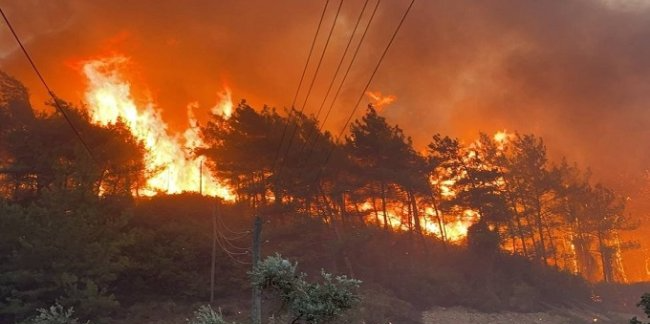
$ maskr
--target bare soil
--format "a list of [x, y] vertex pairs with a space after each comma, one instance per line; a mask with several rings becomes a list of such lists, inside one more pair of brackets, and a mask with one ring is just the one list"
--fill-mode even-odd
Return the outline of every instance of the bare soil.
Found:
[[629, 322], [629, 319], [634, 315], [613, 313], [598, 313], [592, 310], [577, 310], [559, 309], [546, 312], [530, 313], [501, 312], [497, 313], [486, 313], [460, 307], [447, 308], [439, 307], [423, 313], [423, 318], [422, 322], [425, 324], [541, 324], [591, 324], [595, 323], [602, 324], [624, 324]]

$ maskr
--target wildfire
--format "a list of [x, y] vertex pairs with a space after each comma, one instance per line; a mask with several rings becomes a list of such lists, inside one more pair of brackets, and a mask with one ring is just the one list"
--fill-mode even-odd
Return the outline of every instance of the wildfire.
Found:
[[[449, 241], [456, 242], [461, 240], [467, 236], [469, 227], [475, 223], [478, 220], [479, 216], [477, 212], [468, 209], [463, 211], [462, 215], [456, 215], [451, 222], [447, 221], [443, 222], [445, 236]], [[429, 221], [425, 225], [426, 231], [439, 237], [443, 237], [438, 223]], [[431, 208], [426, 208], [426, 214], [433, 220], [435, 216], [435, 211]]]
[[505, 130], [501, 131], [499, 131], [495, 133], [493, 137], [494, 141], [501, 145], [503, 145], [507, 143], [511, 138], [512, 135]]
[[[202, 172], [203, 160], [193, 154], [193, 150], [204, 145], [195, 112], [200, 107], [196, 101], [187, 105], [188, 127], [182, 134], [170, 134], [167, 125], [162, 119], [160, 111], [151, 100], [142, 105], [135, 102], [131, 90], [131, 85], [120, 73], [122, 66], [129, 60], [121, 55], [107, 58], [87, 61], [83, 63], [83, 72], [87, 79], [88, 84], [85, 96], [91, 121], [96, 124], [106, 125], [122, 121], [130, 130], [135, 137], [143, 143], [146, 149], [146, 160], [149, 177], [146, 188], [139, 189], [137, 194], [154, 195], [161, 192], [168, 193], [194, 192], [201, 191], [205, 194], [231, 200], [235, 198], [230, 189], [222, 185], [208, 172]], [[456, 214], [441, 215], [429, 207], [424, 210], [426, 215], [423, 228], [427, 233], [448, 239], [453, 242], [460, 241], [466, 237], [468, 229], [480, 217], [475, 211], [469, 210], [460, 211]], [[405, 207], [396, 205], [388, 207], [385, 218], [382, 211], [374, 211], [372, 202], [365, 202], [362, 206], [362, 210], [369, 213], [368, 219], [374, 216], [383, 226], [384, 218], [390, 227], [396, 230], [407, 230]], [[218, 103], [211, 108], [211, 112], [228, 118], [233, 110], [232, 95], [227, 86], [218, 96]], [[455, 196], [454, 186], [456, 178], [429, 179], [433, 185], [439, 188], [441, 197], [448, 199]], [[374, 105], [379, 108], [393, 102], [397, 97], [390, 95], [385, 97], [379, 92], [370, 92], [366, 94], [374, 101]], [[494, 141], [504, 146], [512, 136], [504, 130], [494, 134]], [[477, 154], [475, 150], [468, 150], [466, 158], [471, 159]]]
[[[147, 171], [151, 175], [147, 180], [147, 187], [139, 190], [137, 194], [152, 195], [161, 192], [169, 193], [194, 192], [202, 191], [204, 194], [221, 197], [227, 200], [234, 200], [234, 197], [228, 188], [222, 185], [208, 172], [202, 172], [202, 160], [193, 154], [193, 150], [203, 144], [193, 110], [199, 107], [197, 103], [191, 103], [187, 108], [188, 112], [189, 126], [182, 136], [169, 134], [168, 126], [162, 119], [160, 111], [151, 101], [139, 106], [132, 97], [130, 83], [124, 79], [120, 73], [120, 68], [129, 60], [125, 57], [115, 56], [109, 58], [86, 61], [83, 65], [83, 72], [88, 82], [85, 96], [91, 120], [94, 124], [105, 125], [122, 121], [130, 130], [134, 136], [143, 143], [146, 150]], [[227, 116], [232, 112], [231, 92], [227, 89], [220, 96], [220, 102], [211, 111]]]
[[[435, 211], [430, 206], [425, 209], [427, 217], [424, 218], [423, 231], [428, 234], [434, 235], [438, 237], [444, 237], [451, 242], [460, 242], [467, 236], [468, 228], [477, 221], [480, 216], [474, 210], [465, 210], [459, 215], [444, 217], [443, 225], [444, 233], [441, 233], [440, 227], [436, 219]], [[401, 206], [391, 205], [387, 210], [386, 215], [386, 219], [390, 228], [394, 230], [408, 230], [408, 226], [400, 215], [403, 214]], [[366, 217], [368, 222], [378, 221], [380, 225], [384, 226], [384, 213], [380, 210], [375, 211], [371, 201], [367, 201], [360, 206], [360, 210], [369, 213]], [[450, 222], [449, 218], [454, 218]]]
[[219, 102], [210, 110], [214, 114], [224, 116], [227, 120], [231, 116], [233, 109], [232, 94], [229, 88], [225, 87], [225, 90], [219, 94]]
[[439, 188], [441, 196], [447, 198], [452, 198], [456, 196], [456, 192], [452, 189], [456, 181], [455, 179], [448, 179], [444, 180], [430, 179], [431, 183]]
[[366, 94], [372, 101], [372, 105], [377, 109], [380, 110], [387, 105], [391, 104], [393, 102], [397, 99], [397, 97], [393, 95], [388, 95], [384, 96], [380, 91], [367, 91]]

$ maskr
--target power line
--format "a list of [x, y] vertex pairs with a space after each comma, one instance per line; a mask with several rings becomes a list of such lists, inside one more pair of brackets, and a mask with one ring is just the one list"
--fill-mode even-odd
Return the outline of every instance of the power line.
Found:
[[[316, 80], [321, 66], [330, 42], [335, 27], [338, 20], [343, 2], [342, 0], [339, 3], [332, 25], [330, 28], [323, 50], [320, 57], [313, 77], [309, 87], [304, 101], [299, 113], [301, 116], [303, 113], [307, 102], [313, 88], [313, 86]], [[287, 159], [290, 150], [298, 128], [297, 124], [292, 130], [292, 132], [288, 142], [287, 147], [283, 155], [283, 160]]]
[[250, 230], [242, 231], [235, 231], [229, 228], [226, 224], [222, 217], [218, 217], [219, 225], [220, 223], [221, 227], [225, 229], [225, 231], [226, 231], [233, 235], [237, 236], [237, 238], [243, 237], [248, 235], [252, 232]]
[[[402, 17], [393, 34], [391, 38], [379, 59], [370, 77], [357, 101], [347, 119], [341, 130], [334, 140], [334, 145], [343, 134], [347, 128], [364, 96], [373, 79], [381, 65], [387, 53], [394, 41], [405, 20], [414, 4], [416, 0], [412, 0]], [[336, 147], [335, 144], [330, 150], [317, 176], [316, 181], [318, 181], [322, 174], [323, 169], [329, 162], [331, 158], [332, 154]]]
[[311, 46], [309, 52], [308, 57], [299, 82], [291, 107], [294, 107], [301, 87], [305, 77], [308, 66], [311, 59], [312, 55], [317, 39], [318, 34], [325, 16], [326, 10], [329, 4], [330, 0], [327, 0], [322, 12]]
[[394, 41], [397, 35], [410, 11], [412, 7], [416, 0], [412, 0], [401, 19], [390, 40], [383, 52], [369, 79], [359, 97], [341, 130], [337, 136], [335, 140], [336, 141], [342, 136], [358, 108], [358, 107], [366, 93], [373, 79], [381, 65], [387, 53]]
[[[245, 251], [245, 252], [235, 254], [246, 254], [250, 252], [250, 248], [246, 247], [241, 247], [234, 244], [233, 241], [240, 239], [250, 234], [250, 231], [246, 231], [236, 232], [231, 230], [226, 226], [223, 218], [220, 213], [217, 213], [218, 203], [216, 203], [213, 210], [213, 223], [214, 229], [216, 236], [222, 239], [225, 244], [231, 248], [236, 250]], [[224, 230], [232, 233], [238, 236], [230, 238], [224, 233]]]
[[[212, 257], [213, 261], [213, 272], [212, 276], [214, 277], [214, 263], [215, 257], [216, 245], [218, 245], [223, 252], [232, 260], [237, 263], [244, 265], [250, 264], [237, 259], [237, 256], [247, 255], [250, 254], [249, 250], [247, 249], [236, 247], [223, 236], [217, 225], [218, 223], [217, 207], [215, 204], [212, 214], [213, 246], [212, 248], [213, 252]], [[240, 251], [232, 251], [226, 246], [231, 244], [231, 248], [240, 249]]]
[[245, 251], [247, 251], [244, 253], [249, 253], [247, 252], [251, 249], [247, 247], [241, 247], [237, 245], [236, 245], [232, 242], [246, 236], [242, 236], [238, 238], [229, 238], [224, 234], [222, 230], [219, 229], [219, 226], [217, 226], [217, 232], [219, 235], [227, 245], [236, 250]]
[[[360, 12], [355, 25], [339, 62], [323, 99], [319, 107], [315, 116], [315, 119], [317, 123], [323, 108], [327, 100], [341, 68], [349, 50], [355, 35], [357, 31], [368, 4], [370, 0], [365, 0], [364, 4]], [[313, 129], [311, 129], [310, 132], [306, 138], [305, 143], [301, 148], [301, 153], [304, 149], [309, 143], [313, 134]]]
[[[216, 262], [216, 258], [217, 244], [221, 249], [231, 260], [235, 262], [244, 265], [248, 264], [236, 258], [237, 255], [244, 255], [248, 254], [248, 251], [240, 252], [233, 252], [226, 248], [222, 242], [220, 236], [221, 234], [218, 228], [218, 201], [216, 201], [212, 211], [212, 240], [211, 263], [210, 288], [210, 303], [214, 302], [214, 288], [215, 282]], [[228, 242], [228, 240], [224, 238], [225, 241]]]
[[[242, 255], [246, 255], [250, 254], [250, 248], [243, 248], [233, 244], [233, 243], [224, 236], [219, 236], [219, 237], [225, 244], [228, 248], [236, 252], [230, 252], [233, 254]], [[219, 234], [224, 234], [220, 232]]]
[[346, 80], [359, 52], [361, 45], [363, 42], [379, 6], [381, 0], [378, 0], [375, 7], [373, 12], [365, 29], [360, 41], [355, 50], [355, 52], [350, 62], [342, 80], [339, 86], [324, 118], [319, 129], [319, 134], [323, 129], [325, 124], [332, 110]]
[[322, 63], [330, 42], [335, 27], [339, 17], [343, 2], [343, 0], [339, 2], [332, 26], [330, 28], [323, 50], [320, 57], [313, 77], [309, 87], [303, 103], [301, 107], [301, 113], [304, 109], [311, 93], [314, 84], [318, 76]]
[[307, 144], [312, 146], [306, 160], [309, 160], [312, 156], [314, 147], [323, 130], [325, 124], [338, 98], [343, 86], [356, 59], [360, 50], [362, 44], [366, 36], [370, 26], [375, 16], [381, 0], [378, 0], [375, 5], [374, 9], [363, 32], [359, 42], [356, 47], [352, 58], [340, 83], [323, 120], [320, 124], [316, 137], [313, 142], [313, 144]]
[[373, 79], [380, 67], [387, 53], [394, 41], [397, 35], [410, 11], [412, 7], [416, 0], [412, 0], [409, 6], [406, 10], [392, 36], [389, 42], [383, 52], [369, 79], [359, 97], [356, 103], [341, 130], [335, 139], [338, 140], [342, 136], [358, 108], [358, 107], [366, 93]]
[[99, 165], [98, 160], [94, 156], [88, 145], [83, 138], [72, 122], [70, 118], [60, 104], [58, 100], [40, 72], [17, 34], [14, 29], [4, 11], [0, 7], [0, 13], [2, 16], [12, 34], [31, 66], [34, 71], [52, 99], [54, 104], [57, 109], [63, 116], [66, 121], [76, 136], [79, 140], [89, 156], [95, 163], [95, 164]]
[[240, 253], [228, 251], [223, 245], [220, 241], [218, 237], [216, 237], [215, 240], [228, 257], [235, 262], [244, 265], [251, 265], [249, 264], [251, 263], [242, 261], [236, 258], [237, 255], [247, 255], [250, 253]]
[[248, 255], [249, 253], [249, 251], [245, 249], [240, 250], [242, 251], [234, 252], [229, 250], [226, 246], [224, 238], [218, 235], [216, 237], [217, 241], [224, 252], [231, 255]]
[[[322, 12], [320, 18], [309, 52], [298, 86], [292, 102], [291, 109], [294, 109], [297, 98], [306, 74], [307, 69], [312, 56], [313, 51], [317, 40], [320, 29], [326, 13], [327, 8], [329, 4], [330, 0], [327, 0], [324, 7]], [[284, 141], [288, 127], [288, 123], [285, 123], [281, 138], [279, 142], [273, 164], [272, 169], [275, 170], [278, 159], [281, 152], [282, 145]]]

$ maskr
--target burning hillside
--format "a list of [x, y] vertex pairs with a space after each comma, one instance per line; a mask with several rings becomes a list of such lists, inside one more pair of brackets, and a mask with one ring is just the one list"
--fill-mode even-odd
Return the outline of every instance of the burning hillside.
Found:
[[[159, 110], [153, 102], [136, 103], [131, 93], [131, 84], [122, 77], [120, 70], [129, 60], [121, 55], [107, 58], [83, 62], [83, 72], [87, 79], [88, 85], [85, 96], [92, 122], [101, 125], [113, 124], [119, 121], [123, 122], [137, 139], [143, 142], [146, 149], [147, 176], [147, 186], [135, 194], [152, 195], [159, 192], [171, 194], [189, 191], [202, 192], [208, 195], [219, 196], [228, 200], [234, 199], [229, 189], [220, 184], [210, 173], [202, 171], [204, 161], [195, 152], [196, 148], [201, 147], [203, 143], [198, 130], [198, 124], [193, 110], [197, 108], [195, 103], [187, 105], [188, 128], [180, 135], [171, 133]], [[226, 89], [225, 94], [211, 111], [228, 117], [232, 109], [230, 91]]]
[[[122, 56], [112, 56], [104, 58], [84, 61], [82, 71], [87, 80], [86, 100], [91, 121], [102, 126], [123, 122], [135, 137], [144, 144], [146, 151], [147, 174], [145, 187], [137, 189], [133, 194], [150, 196], [160, 193], [172, 194], [186, 192], [199, 192], [232, 200], [236, 198], [229, 187], [222, 184], [209, 170], [203, 170], [205, 157], [198, 155], [197, 150], [205, 146], [194, 110], [198, 109], [198, 103], [191, 103], [187, 105], [188, 128], [181, 134], [172, 134], [162, 117], [161, 112], [152, 101], [137, 103], [131, 92], [132, 84], [126, 80], [122, 72], [129, 63], [129, 58]], [[475, 211], [467, 210], [457, 215], [442, 215], [440, 211], [427, 206], [422, 229], [427, 233], [455, 242], [463, 240], [467, 234], [468, 229], [479, 217]], [[408, 230], [408, 225], [403, 221], [409, 215], [406, 206], [394, 203], [386, 209], [386, 218], [384, 212], [373, 208], [373, 203], [367, 202], [361, 206], [360, 211], [365, 212], [369, 222], [377, 221], [383, 227], [386, 220], [388, 226], [396, 230]], [[233, 106], [230, 90], [228, 88], [218, 96], [220, 100], [209, 112], [227, 120], [233, 112]], [[431, 185], [437, 186], [448, 199], [454, 196], [450, 188], [456, 180], [445, 180], [439, 183], [433, 178]], [[381, 106], [389, 104], [396, 98], [392, 96], [382, 97], [379, 92], [373, 93], [369, 92], [369, 96]]]
[[[647, 216], [650, 210], [649, 142], [650, 55], [650, 4], [624, 0], [516, 1], [341, 1], [243, 2], [162, 0], [152, 3], [72, 0], [57, 2], [0, 1], [0, 165], [0, 322], [22, 323], [35, 313], [71, 316], [60, 304], [46, 309], [51, 301], [80, 310], [82, 322], [92, 314], [117, 315], [118, 301], [140, 296], [182, 298], [192, 303], [232, 297], [248, 279], [253, 290], [252, 323], [262, 323], [261, 291], [280, 288], [284, 314], [264, 316], [292, 323], [325, 322], [356, 306], [359, 281], [323, 272], [320, 282], [309, 282], [290, 260], [299, 260], [307, 273], [327, 267], [369, 283], [360, 313], [342, 322], [385, 322], [416, 318], [392, 316], [434, 306], [464, 306], [486, 311], [545, 311], [557, 305], [590, 305], [598, 309], [619, 292], [650, 278]], [[634, 305], [641, 292], [632, 292], [635, 302], [617, 295], [621, 305]], [[213, 309], [203, 306], [198, 313], [221, 319]], [[606, 320], [588, 309], [587, 320]], [[650, 315], [650, 293], [641, 300]]]

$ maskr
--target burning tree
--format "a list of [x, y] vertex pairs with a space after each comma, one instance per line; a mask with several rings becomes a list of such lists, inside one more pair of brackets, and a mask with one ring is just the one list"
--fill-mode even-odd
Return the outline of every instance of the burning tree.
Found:
[[89, 146], [93, 148], [92, 157], [85, 151], [61, 115], [54, 113], [45, 113], [35, 116], [28, 100], [26, 89], [4, 74], [2, 83], [6, 88], [0, 89], [3, 99], [0, 103], [0, 114], [4, 115], [0, 144], [2, 151], [0, 165], [3, 175], [4, 188], [12, 188], [6, 194], [14, 200], [19, 201], [33, 199], [46, 190], [77, 190], [93, 196], [102, 195], [130, 195], [144, 184], [144, 150], [141, 144], [121, 122], [103, 127], [91, 124], [89, 116], [81, 109], [59, 99], [58, 106], [65, 110], [72, 123], [85, 138]]
[[227, 181], [228, 185], [234, 189], [240, 201], [248, 201], [252, 204], [267, 205], [272, 198], [276, 203], [303, 201], [308, 205], [318, 194], [317, 187], [312, 183], [316, 181], [320, 163], [332, 146], [329, 134], [317, 132], [317, 122], [292, 109], [287, 117], [282, 117], [274, 110], [267, 107], [258, 112], [242, 101], [228, 118], [215, 114], [202, 131], [207, 147], [198, 152], [208, 157], [210, 167], [216, 176]]
[[[285, 118], [268, 107], [258, 112], [243, 102], [235, 109], [230, 119], [215, 115], [203, 132], [205, 140], [210, 146], [205, 150], [216, 176], [227, 180], [242, 200], [247, 200], [252, 204], [267, 205], [269, 201], [309, 215], [317, 215], [330, 224], [335, 220], [359, 223], [374, 222], [388, 230], [392, 229], [435, 235], [443, 241], [460, 241], [467, 235], [469, 226], [476, 224], [473, 232], [495, 237], [492, 249], [499, 249], [560, 268], [587, 274], [585, 267], [603, 269], [601, 279], [610, 281], [615, 271], [619, 280], [624, 278], [621, 270], [620, 249], [633, 246], [619, 241], [619, 232], [631, 228], [628, 216], [624, 215], [622, 205], [600, 203], [604, 191], [591, 186], [587, 180], [578, 183], [566, 165], [552, 166], [547, 161], [545, 145], [541, 139], [533, 135], [499, 133], [494, 137], [482, 134], [478, 141], [465, 145], [452, 138], [435, 135], [425, 156], [415, 150], [411, 141], [399, 127], [392, 125], [371, 106], [362, 117], [354, 122], [344, 143], [333, 143], [328, 133], [318, 133], [316, 121], [291, 110]], [[279, 131], [285, 128], [296, 131], [292, 149], [283, 143]], [[594, 259], [594, 245], [601, 257]], [[310, 138], [317, 138], [319, 143], [310, 142]]]
[[376, 213], [376, 200], [380, 200], [381, 221], [385, 229], [389, 229], [393, 222], [403, 223], [401, 219], [390, 219], [388, 205], [389, 200], [399, 200], [400, 193], [404, 193], [406, 197], [404, 204], [408, 211], [405, 221], [407, 228], [421, 232], [421, 226], [416, 197], [416, 193], [422, 193], [422, 187], [426, 188], [426, 177], [423, 172], [424, 160], [413, 150], [411, 140], [407, 138], [399, 127], [389, 125], [383, 116], [378, 115], [373, 107], [369, 106], [366, 115], [351, 125], [349, 138], [347, 138], [346, 149], [351, 160], [360, 173], [356, 187], [367, 193], [367, 198], [371, 201]]

